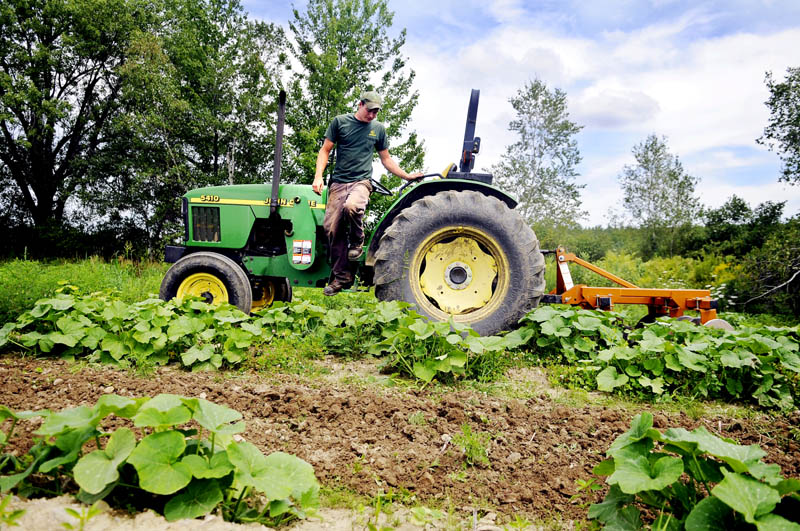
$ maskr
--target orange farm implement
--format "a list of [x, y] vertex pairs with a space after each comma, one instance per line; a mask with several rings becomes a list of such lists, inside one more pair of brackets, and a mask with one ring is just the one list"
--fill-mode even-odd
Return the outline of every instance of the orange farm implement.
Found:
[[[642, 288], [590, 263], [560, 247], [553, 251], [543, 250], [542, 254], [554, 254], [556, 258], [556, 287], [548, 294], [543, 297], [541, 302], [574, 305], [589, 309], [612, 310], [616, 304], [639, 304], [648, 306], [648, 314], [640, 322], [651, 322], [659, 317], [666, 316], [686, 320], [712, 327], [731, 329], [731, 325], [722, 319], [717, 318], [717, 300], [710, 296], [710, 291], [706, 289], [674, 289]], [[596, 287], [573, 283], [569, 267], [570, 262], [579, 265], [611, 281], [618, 285], [611, 287]], [[693, 317], [683, 315], [686, 310], [697, 311], [700, 317]]]

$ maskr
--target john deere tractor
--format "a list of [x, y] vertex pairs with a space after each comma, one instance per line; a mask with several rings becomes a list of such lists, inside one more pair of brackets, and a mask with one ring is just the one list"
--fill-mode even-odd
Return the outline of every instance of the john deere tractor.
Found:
[[[399, 189], [395, 201], [367, 237], [366, 250], [358, 264], [358, 286], [373, 286], [377, 299], [407, 301], [429, 318], [466, 323], [485, 336], [512, 327], [526, 312], [538, 304], [544, 292], [544, 261], [536, 236], [514, 209], [516, 200], [492, 184], [492, 175], [472, 172], [481, 141], [474, 135], [480, 91], [473, 90], [470, 99], [460, 166], [452, 164], [441, 174], [429, 174]], [[275, 301], [291, 301], [293, 287], [325, 287], [331, 273], [327, 244], [322, 228], [328, 189], [318, 196], [309, 185], [279, 184], [285, 94], [280, 96], [274, 170], [272, 184], [217, 186], [192, 190], [183, 196], [184, 246], [166, 246], [166, 261], [172, 263], [161, 285], [160, 296], [166, 300], [187, 295], [200, 296], [210, 303], [229, 302], [247, 313], [270, 305]], [[379, 193], [394, 194], [374, 182]]]

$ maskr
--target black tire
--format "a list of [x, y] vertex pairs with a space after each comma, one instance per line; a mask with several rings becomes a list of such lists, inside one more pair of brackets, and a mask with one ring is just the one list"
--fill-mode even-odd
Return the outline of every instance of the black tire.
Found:
[[375, 295], [381, 300], [401, 300], [414, 304], [419, 313], [438, 320], [446, 320], [452, 315], [455, 321], [467, 324], [483, 335], [491, 335], [514, 327], [525, 313], [537, 306], [545, 290], [544, 261], [536, 236], [519, 215], [500, 200], [474, 191], [445, 191], [418, 200], [398, 214], [379, 242], [374, 269]]
[[249, 313], [252, 306], [252, 294], [250, 281], [242, 268], [230, 258], [222, 254], [211, 252], [196, 252], [183, 257], [170, 267], [161, 284], [159, 296], [164, 300], [170, 300], [176, 296], [193, 295], [204, 297], [210, 304], [230, 303], [244, 312]]
[[252, 287], [253, 298], [251, 310], [253, 312], [271, 306], [273, 302], [278, 301], [290, 302], [292, 299], [292, 289], [288, 279], [284, 277], [260, 277], [253, 280]]

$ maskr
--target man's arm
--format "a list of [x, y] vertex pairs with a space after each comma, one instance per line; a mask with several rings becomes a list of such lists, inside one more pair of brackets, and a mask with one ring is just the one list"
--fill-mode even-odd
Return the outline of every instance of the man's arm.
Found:
[[386, 150], [379, 151], [379, 157], [384, 167], [391, 173], [396, 176], [400, 177], [405, 180], [412, 180], [422, 176], [421, 172], [410, 174], [401, 169], [394, 159], [390, 155], [387, 148]]
[[315, 175], [312, 187], [312, 189], [320, 196], [324, 185], [323, 178], [323, 173], [328, 163], [331, 152], [334, 146], [334, 143], [326, 137], [324, 141], [323, 145], [318, 153], [315, 170]]

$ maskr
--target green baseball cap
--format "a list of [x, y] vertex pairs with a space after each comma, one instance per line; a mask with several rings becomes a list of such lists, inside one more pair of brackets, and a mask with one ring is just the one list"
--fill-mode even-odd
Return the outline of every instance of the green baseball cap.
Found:
[[382, 97], [375, 91], [366, 91], [362, 93], [360, 99], [365, 105], [368, 110], [380, 109], [383, 104]]

